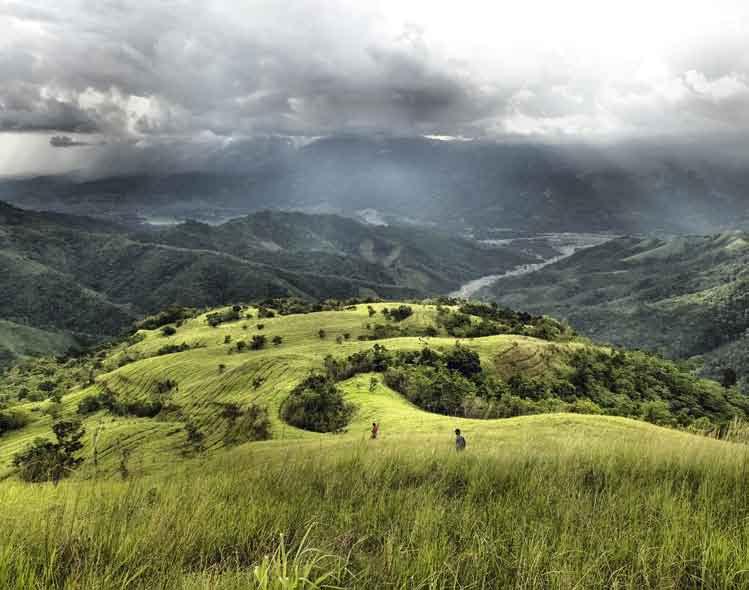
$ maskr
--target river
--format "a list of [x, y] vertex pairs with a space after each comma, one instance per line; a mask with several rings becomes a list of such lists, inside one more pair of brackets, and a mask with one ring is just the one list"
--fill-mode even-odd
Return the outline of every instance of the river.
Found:
[[523, 264], [501, 274], [487, 275], [468, 282], [449, 295], [453, 297], [470, 298], [482, 289], [491, 285], [504, 278], [528, 274], [564, 259], [583, 249], [599, 245], [617, 237], [616, 235], [579, 233], [548, 233], [531, 237], [517, 238], [510, 238], [498, 240], [483, 240], [479, 242], [490, 245], [516, 245], [520, 243], [538, 241], [551, 246], [553, 250], [557, 252], [555, 256], [541, 260], [537, 263]]

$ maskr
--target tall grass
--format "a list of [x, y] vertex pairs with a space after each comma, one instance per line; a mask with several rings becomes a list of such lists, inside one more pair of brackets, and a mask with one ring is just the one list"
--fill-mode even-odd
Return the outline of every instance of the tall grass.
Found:
[[556, 445], [535, 445], [533, 439], [480, 451], [471, 448], [461, 455], [436, 446], [433, 438], [416, 436], [335, 446], [303, 445], [261, 452], [238, 450], [214, 461], [163, 477], [123, 482], [68, 482], [56, 487], [5, 483], [0, 490], [2, 504], [0, 550], [0, 587], [8, 590], [36, 588], [260, 589], [365, 588], [439, 589], [472, 588], [637, 588], [749, 588], [749, 473], [745, 447], [682, 434], [670, 444], [653, 437], [637, 442], [561, 436]]

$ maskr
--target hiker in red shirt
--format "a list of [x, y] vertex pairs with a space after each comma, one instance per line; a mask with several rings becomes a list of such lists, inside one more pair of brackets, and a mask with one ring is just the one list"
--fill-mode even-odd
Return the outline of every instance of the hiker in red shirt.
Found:
[[371, 439], [375, 439], [378, 437], [379, 429], [379, 425], [375, 422], [372, 423], [371, 435]]

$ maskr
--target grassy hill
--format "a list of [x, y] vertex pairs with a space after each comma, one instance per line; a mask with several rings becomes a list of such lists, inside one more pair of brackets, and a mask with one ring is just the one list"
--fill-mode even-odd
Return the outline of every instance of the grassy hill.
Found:
[[[744, 523], [749, 511], [746, 446], [615, 416], [551, 413], [496, 420], [447, 416], [424, 411], [385, 384], [383, 373], [362, 372], [337, 383], [356, 411], [341, 434], [321, 434], [289, 426], [278, 414], [284, 400], [312, 369], [323, 369], [328, 354], [339, 360], [379, 344], [394, 352], [454, 351], [456, 338], [445, 336], [398, 336], [365, 342], [386, 304], [373, 304], [334, 311], [259, 318], [258, 308], [243, 308], [240, 317], [211, 327], [204, 313], [182, 322], [170, 336], [161, 329], [145, 330], [81, 363], [57, 404], [52, 400], [4, 402], [28, 414], [29, 424], [0, 436], [4, 539], [0, 547], [0, 586], [4, 588], [375, 588], [467, 588], [471, 587], [578, 588], [738, 588], [744, 586], [749, 540]], [[581, 349], [613, 354], [577, 339], [550, 341], [516, 333], [464, 339], [462, 346], [478, 353], [483, 371], [502, 380], [569, 374]], [[39, 436], [50, 437], [51, 412], [58, 419], [82, 417], [86, 431], [83, 463], [71, 479], [58, 485], [21, 483], [12, 474], [10, 458]], [[273, 438], [259, 442], [226, 442], [229, 425], [223, 410], [233, 402], [244, 408], [254, 403], [268, 410]], [[162, 410], [153, 418], [116, 414], [105, 409], [78, 415], [82, 399], [110, 390], [124, 403], [162, 398]], [[403, 334], [439, 325], [440, 307], [413, 304], [413, 315], [397, 323]], [[237, 351], [236, 343], [262, 333], [269, 338], [264, 349]], [[460, 456], [452, 449], [453, 428], [464, 431], [469, 449]], [[187, 423], [205, 435], [199, 453], [188, 442]], [[721, 387], [698, 380], [704, 405]], [[368, 440], [371, 421], [381, 423], [380, 439]], [[82, 375], [88, 361], [97, 373], [92, 384]], [[181, 352], [163, 353], [183, 344]]]
[[[122, 226], [95, 219], [40, 212], [25, 211], [0, 203], [0, 312], [0, 319], [50, 332], [50, 341], [68, 345], [70, 338], [86, 344], [118, 335], [136, 319], [172, 305], [205, 307], [269, 297], [294, 296], [307, 298], [371, 296], [387, 298], [403, 298], [447, 292], [488, 270], [496, 273], [531, 260], [532, 256], [507, 248], [488, 248], [467, 240], [408, 228], [374, 228], [341, 217], [282, 213], [260, 213], [215, 227], [193, 222], [162, 230]], [[6, 356], [14, 354], [15, 346], [5, 348]], [[54, 334], [66, 334], [65, 342]]]
[[[467, 588], [475, 585], [541, 587], [684, 587], [697, 578], [704, 587], [740, 587], [747, 540], [740, 523], [749, 509], [742, 490], [747, 482], [744, 447], [617, 417], [553, 414], [498, 420], [462, 419], [423, 412], [380, 382], [371, 387], [371, 374], [360, 374], [340, 384], [357, 411], [344, 434], [315, 434], [285, 425], [277, 415], [282, 400], [311, 367], [320, 367], [326, 352], [340, 357], [374, 345], [355, 338], [368, 333], [369, 314], [365, 305], [350, 310], [228, 322], [211, 329], [202, 315], [185, 322], [171, 337], [152, 330], [107, 352], [96, 385], [74, 389], [62, 398], [62, 415], [73, 414], [80, 399], [105, 385], [132, 398], [151, 396], [156, 383], [173, 378], [179, 387], [171, 394], [206, 434], [205, 453], [186, 455], [182, 420], [118, 417], [103, 411], [87, 417], [86, 461], [74, 479], [56, 486], [3, 482], [5, 540], [0, 555], [0, 585], [5, 588], [51, 587], [70, 588], [316, 588], [327, 584], [356, 588]], [[580, 342], [557, 343], [513, 334], [472, 339], [467, 345], [480, 353], [484, 367], [505, 376], [521, 372], [532, 376], [563, 368]], [[273, 440], [226, 448], [219, 403], [255, 401], [271, 409]], [[0, 438], [0, 455], [4, 460], [49, 428], [50, 419], [33, 410], [49, 406], [47, 401], [23, 405], [38, 418], [23, 429]], [[230, 355], [224, 340], [246, 338], [262, 321], [264, 334], [283, 336], [280, 346]], [[454, 338], [399, 337], [381, 342], [394, 350], [453, 347]], [[435, 321], [435, 306], [418, 306], [403, 327], [415, 328]], [[451, 451], [451, 430], [457, 426], [465, 431], [470, 447], [462, 457]], [[167, 342], [206, 345], [179, 353], [153, 356]], [[129, 449], [127, 482], [115, 477], [125, 449]], [[367, 440], [368, 425], [375, 419], [382, 425], [380, 440]], [[93, 434], [97, 434], [98, 466], [92, 464]], [[114, 368], [125, 355], [139, 360]], [[698, 544], [689, 533], [698, 530], [704, 539]], [[339, 345], [334, 337], [346, 333], [351, 337]]]
[[[125, 448], [137, 470], [148, 474], [182, 458], [189, 449], [184, 434], [185, 424], [195, 424], [205, 435], [204, 446], [209, 453], [226, 447], [225, 434], [230, 425], [221, 413], [226, 404], [258, 404], [268, 410], [274, 439], [302, 439], [319, 436], [286, 424], [278, 415], [282, 401], [313, 370], [324, 369], [327, 354], [341, 360], [382, 343], [389, 351], [452, 350], [459, 340], [448, 336], [438, 322], [447, 309], [433, 304], [412, 305], [413, 315], [391, 327], [389, 338], [368, 341], [383, 322], [382, 310], [393, 304], [379, 303], [342, 310], [261, 318], [258, 309], [249, 307], [214, 328], [207, 320], [212, 312], [205, 312], [183, 322], [167, 337], [161, 329], [141, 330], [125, 341], [97, 354], [91, 361], [72, 359], [56, 373], [54, 366], [44, 365], [36, 372], [13, 372], [3, 382], [11, 406], [24, 411], [31, 423], [0, 438], [0, 475], [10, 473], [12, 456], [39, 435], [49, 434], [50, 424], [60, 416], [76, 416], [79, 403], [87, 397], [107, 392], [126, 405], [159, 403], [153, 417], [138, 417], [140, 410], [116, 413], [104, 410], [82, 416], [90, 439], [96, 434], [99, 469], [111, 473]], [[743, 398], [709, 381], [700, 381], [666, 363], [646, 365], [637, 356], [616, 358], [607, 349], [588, 346], [578, 339], [553, 341], [512, 333], [465, 339], [461, 346], [478, 353], [483, 371], [502, 387], [492, 410], [485, 404], [469, 411], [455, 405], [448, 411], [467, 416], [500, 416], [566, 410], [640, 416], [653, 400], [671, 405], [662, 422], [687, 425], [704, 415], [716, 424], [744, 414], [749, 407]], [[371, 375], [353, 371], [353, 378], [342, 380], [341, 387], [359, 408], [346, 430], [360, 435], [376, 416], [391, 433], [446, 430], [458, 425], [478, 432], [492, 432], [497, 422], [444, 416], [421, 411], [386, 386], [383, 374], [378, 374], [371, 395], [362, 395], [362, 379], [369, 383]], [[644, 373], [653, 369], [654, 387], [633, 382], [626, 369]], [[20, 389], [33, 390], [43, 381], [52, 381], [54, 388], [33, 402], [33, 393], [19, 394]], [[613, 369], [581, 352], [594, 351], [621, 368], [613, 377], [601, 375]], [[244, 345], [262, 334], [268, 343], [258, 351]], [[608, 378], [618, 381], [609, 392], [601, 393]], [[553, 389], [574, 388], [567, 398]], [[424, 336], [428, 327], [434, 328], [436, 336]], [[272, 344], [273, 337], [281, 337], [281, 344]], [[456, 386], [466, 388], [472, 383], [462, 382]], [[48, 397], [60, 397], [59, 405]]]
[[745, 232], [728, 232], [709, 236], [689, 236], [666, 239], [628, 237], [619, 239], [575, 254], [567, 259], [526, 276], [503, 279], [483, 295], [504, 304], [567, 319], [579, 331], [599, 341], [658, 351], [673, 358], [686, 358], [703, 354], [710, 375], [717, 377], [724, 366], [730, 366], [745, 375], [746, 335], [749, 319], [746, 312], [749, 299], [749, 238]]

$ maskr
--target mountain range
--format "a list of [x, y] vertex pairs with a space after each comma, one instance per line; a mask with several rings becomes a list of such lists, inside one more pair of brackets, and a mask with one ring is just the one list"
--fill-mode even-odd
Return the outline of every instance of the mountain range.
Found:
[[556, 231], [611, 231], [619, 233], [711, 233], [747, 225], [746, 200], [749, 178], [745, 168], [728, 162], [712, 163], [698, 157], [667, 155], [640, 147], [631, 150], [523, 143], [486, 143], [479, 141], [444, 141], [426, 138], [392, 138], [335, 137], [318, 140], [298, 149], [284, 140], [266, 141], [261, 152], [229, 153], [201, 168], [126, 173], [101, 171], [95, 178], [74, 175], [8, 179], [0, 181], [0, 199], [29, 209], [43, 209], [129, 221], [140, 218], [190, 218], [216, 222], [267, 208], [334, 213], [400, 223], [410, 221], [458, 232], [469, 231], [488, 238], [498, 228], [535, 232]]
[[[90, 343], [118, 334], [138, 318], [171, 305], [200, 307], [286, 295], [307, 298], [390, 297], [412, 297], [450, 292], [464, 282], [489, 271], [499, 272], [536, 259], [533, 255], [505, 246], [482, 246], [476, 242], [430, 230], [407, 227], [366, 225], [340, 216], [263, 211], [216, 226], [191, 221], [171, 227], [130, 226], [99, 219], [64, 214], [26, 211], [0, 202], [0, 321], [0, 355], [6, 359], [22, 354], [59, 351], [77, 342]], [[51, 334], [50, 338], [40, 338], [39, 329]]]

